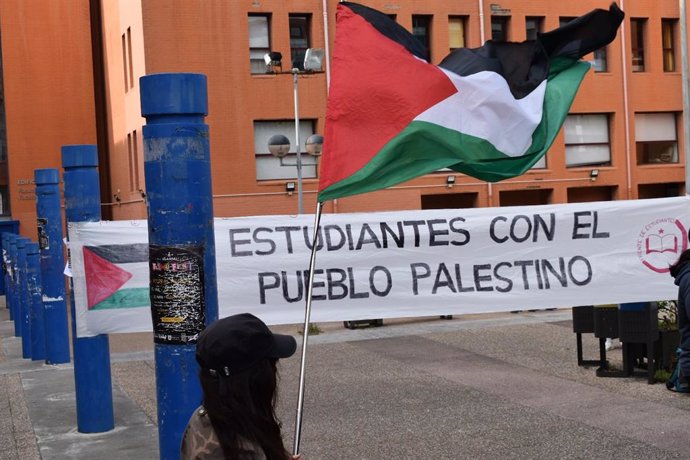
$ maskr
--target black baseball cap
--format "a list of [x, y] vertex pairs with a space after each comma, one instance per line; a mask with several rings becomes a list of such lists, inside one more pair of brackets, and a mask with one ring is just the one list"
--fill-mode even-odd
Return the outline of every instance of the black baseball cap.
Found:
[[296, 342], [293, 336], [272, 333], [265, 323], [255, 316], [249, 313], [244, 313], [219, 319], [208, 326], [200, 333], [196, 348], [196, 360], [202, 368], [208, 370], [212, 375], [223, 376], [228, 376], [236, 374], [250, 368], [266, 358], [286, 358], [293, 355], [296, 349]]

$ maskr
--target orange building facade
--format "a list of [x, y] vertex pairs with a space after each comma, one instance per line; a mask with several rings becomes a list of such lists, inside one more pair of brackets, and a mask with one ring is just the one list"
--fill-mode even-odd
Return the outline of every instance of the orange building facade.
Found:
[[[268, 153], [267, 140], [271, 134], [283, 134], [290, 138], [294, 153], [295, 103], [291, 64], [308, 48], [324, 49], [326, 60], [323, 71], [298, 75], [300, 134], [304, 163], [304, 210], [309, 213], [315, 209], [319, 159], [306, 155], [303, 142], [310, 133], [323, 133], [337, 0], [0, 0], [0, 11], [7, 166], [2, 190], [5, 216], [20, 220], [22, 233], [35, 237], [35, 206], [32, 181], [34, 168], [60, 167], [60, 146], [70, 144], [98, 144], [104, 219], [146, 218], [142, 125], [139, 101], [139, 76], [163, 72], [198, 72], [208, 76], [210, 143], [215, 215], [225, 216], [297, 213], [297, 193], [286, 191], [289, 183], [296, 183], [296, 167], [283, 165]], [[618, 37], [609, 46], [585, 58], [595, 65], [583, 82], [565, 125], [543, 162], [521, 177], [491, 185], [454, 172], [440, 171], [383, 191], [327, 202], [325, 212], [358, 212], [409, 209], [503, 206], [677, 196], [685, 193], [679, 9], [676, 0], [618, 2], [627, 15]], [[503, 0], [497, 3], [480, 0], [441, 2], [429, 0], [359, 0], [386, 13], [428, 45], [432, 62], [438, 63], [456, 46], [478, 47], [487, 39], [521, 41], [553, 28], [596, 7], [608, 7], [608, 2], [586, 0], [568, 3], [539, 0]], [[271, 51], [282, 53], [282, 72], [267, 73], [263, 55]], [[291, 164], [296, 156], [288, 155], [284, 162]]]

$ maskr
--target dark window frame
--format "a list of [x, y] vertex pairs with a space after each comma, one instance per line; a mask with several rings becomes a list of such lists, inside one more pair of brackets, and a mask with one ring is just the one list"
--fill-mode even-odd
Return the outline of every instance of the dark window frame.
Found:
[[[491, 18], [491, 37], [492, 41], [501, 42], [510, 41], [510, 16], [506, 16], [492, 15]], [[503, 36], [501, 37], [497, 37], [495, 31], [500, 30]], [[497, 28], [494, 26], [498, 26]]]
[[647, 19], [643, 18], [631, 18], [630, 23], [631, 37], [630, 35], [631, 51], [631, 64], [633, 72], [646, 72], [645, 57], [645, 38], [647, 22]]
[[[426, 49], [429, 61], [431, 61], [432, 28], [433, 16], [426, 14], [421, 14], [419, 15], [412, 15], [412, 33]], [[419, 30], [423, 28], [425, 30], [424, 34], [420, 34]], [[422, 21], [424, 22], [423, 24], [419, 23]]]
[[662, 52], [663, 72], [677, 72], [676, 55], [676, 34], [678, 19], [672, 18], [664, 18], [661, 20], [662, 32]]
[[[304, 70], [304, 57], [307, 49], [311, 47], [311, 41], [312, 15], [307, 13], [291, 13], [289, 16], [289, 27], [291, 68], [296, 68], [300, 70]], [[304, 40], [304, 43], [300, 44], [297, 43], [298, 40]], [[300, 25], [298, 22], [304, 22]]]
[[[525, 16], [525, 32], [527, 40], [536, 40], [538, 33], [542, 33], [544, 30], [544, 23], [545, 19], [544, 16]], [[534, 27], [532, 28], [528, 27], [531, 21], [534, 21]], [[533, 30], [533, 34], [529, 33]]]

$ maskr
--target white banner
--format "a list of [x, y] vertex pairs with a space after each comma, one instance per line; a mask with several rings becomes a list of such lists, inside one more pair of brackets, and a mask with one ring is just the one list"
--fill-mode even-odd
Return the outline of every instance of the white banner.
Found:
[[[493, 208], [411, 211], [351, 214], [323, 214], [320, 228], [313, 294], [312, 322], [383, 318], [459, 314], [673, 299], [677, 292], [667, 268], [687, 246], [690, 221], [690, 197], [662, 199]], [[214, 219], [219, 307], [221, 317], [251, 311], [269, 324], [287, 324], [303, 322], [310, 248], [313, 234], [313, 215]], [[148, 296], [147, 221], [116, 221], [70, 224], [70, 243], [79, 336], [118, 332], [151, 331], [151, 320]]]

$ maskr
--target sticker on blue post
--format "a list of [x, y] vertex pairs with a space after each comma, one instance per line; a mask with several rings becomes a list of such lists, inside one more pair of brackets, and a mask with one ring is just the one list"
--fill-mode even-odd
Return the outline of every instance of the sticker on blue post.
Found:
[[39, 249], [42, 250], [50, 250], [49, 239], [46, 230], [49, 221], [45, 218], [37, 218], [37, 226]]
[[186, 344], [195, 343], [199, 334], [205, 326], [204, 262], [202, 246], [163, 246], [149, 245], [150, 289], [151, 308], [155, 343], [164, 344]]

